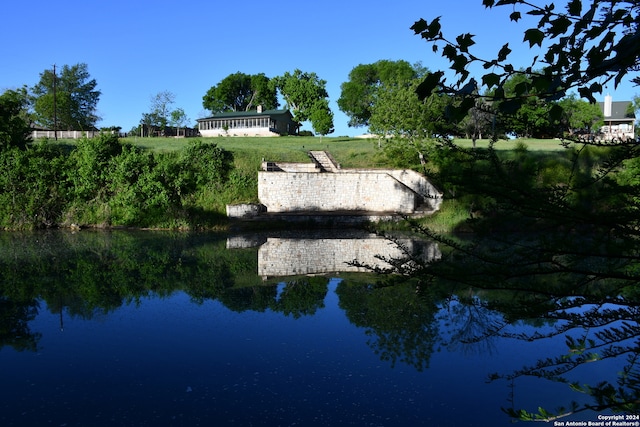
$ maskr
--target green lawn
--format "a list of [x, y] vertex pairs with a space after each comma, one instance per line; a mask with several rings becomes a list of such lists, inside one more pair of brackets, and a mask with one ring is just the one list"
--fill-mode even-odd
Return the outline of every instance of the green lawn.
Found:
[[[342, 137], [302, 137], [288, 136], [286, 137], [229, 137], [199, 138], [206, 142], [211, 142], [236, 154], [238, 158], [251, 159], [251, 163], [259, 165], [262, 159], [270, 161], [291, 162], [303, 162], [308, 161], [307, 152], [311, 150], [327, 150], [344, 168], [385, 166], [377, 163], [375, 154], [379, 151], [379, 139], [369, 139]], [[186, 145], [192, 139], [158, 138], [125, 138], [122, 140], [146, 149], [162, 152], [178, 150]], [[545, 140], [533, 139], [518, 139], [514, 140], [499, 140], [494, 147], [499, 150], [511, 150], [519, 143], [523, 143], [532, 151], [558, 151], [563, 150], [560, 140], [554, 139]], [[472, 147], [472, 142], [468, 139], [458, 139], [454, 141], [464, 147]], [[475, 145], [479, 148], [487, 148], [490, 140], [478, 140]]]
[[[377, 150], [377, 140], [370, 140], [344, 137], [338, 138], [298, 137], [288, 136], [286, 137], [229, 137], [199, 138], [205, 142], [215, 143], [220, 147], [233, 152], [238, 162], [243, 163], [251, 163], [255, 169], [259, 168], [262, 160], [286, 162], [305, 162], [310, 161], [306, 153], [311, 150], [328, 150], [343, 167], [375, 167], [375, 154]], [[143, 148], [161, 152], [178, 150], [186, 145], [192, 139], [154, 138], [125, 138], [122, 140]]]
[[[327, 150], [343, 168], [387, 167], [382, 156], [375, 155], [380, 151], [379, 145], [385, 144], [385, 140], [342, 137], [307, 137], [288, 136], [284, 137], [228, 137], [198, 138], [203, 141], [214, 143], [221, 147], [234, 153], [235, 165], [238, 169], [246, 172], [259, 170], [262, 160], [284, 162], [305, 162], [310, 161], [306, 153], [311, 150]], [[157, 152], [169, 152], [179, 150], [196, 138], [150, 138], [128, 137], [121, 140], [146, 149]], [[563, 149], [559, 140], [519, 139], [515, 140], [499, 140], [494, 147], [498, 150], [511, 150], [519, 143], [524, 143], [530, 151], [549, 152], [559, 151]], [[66, 146], [70, 149], [75, 146], [77, 141], [61, 139], [54, 143]], [[472, 142], [468, 139], [459, 139], [454, 141], [464, 147], [472, 147]], [[475, 145], [479, 148], [486, 148], [489, 144], [489, 140], [478, 140]]]
[[[346, 161], [351, 158], [360, 156], [364, 153], [372, 154], [377, 150], [379, 142], [376, 138], [369, 139], [342, 137], [304, 137], [287, 136], [283, 137], [230, 137], [198, 138], [206, 142], [212, 142], [231, 151], [254, 151], [268, 155], [270, 160], [288, 161], [286, 159], [272, 158], [278, 156], [291, 157], [298, 160], [306, 158], [306, 152], [310, 150], [326, 150]], [[121, 140], [143, 148], [161, 152], [166, 152], [179, 150], [195, 138], [150, 138], [128, 137]], [[517, 143], [525, 143], [530, 151], [554, 151], [563, 149], [559, 139], [514, 139], [512, 140], [499, 140], [495, 146], [499, 150], [509, 150], [514, 148]], [[72, 146], [76, 145], [76, 140], [70, 139], [60, 139], [56, 142], [49, 139], [50, 143]], [[455, 139], [456, 143], [464, 147], [472, 147], [471, 139]], [[476, 141], [476, 147], [485, 148], [489, 145], [489, 140], [484, 139]], [[383, 139], [380, 144], [385, 144]]]
[[[564, 149], [559, 139], [536, 139], [518, 138], [520, 139], [500, 140], [494, 145], [497, 150], [510, 150], [516, 147], [517, 144], [525, 144], [530, 151], [559, 151]], [[455, 142], [461, 146], [471, 148], [473, 142], [469, 139], [457, 139]], [[487, 148], [489, 144], [490, 140], [478, 140], [476, 143], [476, 147], [483, 148]]]

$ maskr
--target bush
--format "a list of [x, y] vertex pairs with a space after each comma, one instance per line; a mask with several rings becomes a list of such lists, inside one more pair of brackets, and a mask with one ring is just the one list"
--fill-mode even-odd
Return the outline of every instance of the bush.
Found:
[[119, 155], [122, 151], [122, 145], [119, 143], [117, 135], [107, 134], [100, 134], [98, 137], [92, 138], [85, 137], [80, 140], [76, 147], [72, 152], [70, 156], [69, 178], [72, 183], [75, 199], [81, 202], [104, 201], [106, 197], [107, 182], [111, 173], [111, 162], [112, 158]]
[[219, 147], [215, 144], [206, 144], [198, 140], [194, 140], [184, 149], [180, 153], [179, 163], [184, 174], [185, 182], [194, 190], [199, 187], [218, 182], [223, 182], [227, 180], [230, 172], [233, 167], [233, 154]]
[[111, 174], [108, 179], [108, 186], [109, 194], [108, 203], [110, 216], [109, 220], [112, 224], [121, 225], [151, 226], [158, 217], [164, 217], [171, 208], [173, 203], [178, 203], [170, 197], [154, 156], [130, 145], [125, 145], [120, 155], [111, 159]]
[[26, 150], [16, 148], [0, 151], [0, 226], [4, 229], [33, 229], [54, 226], [59, 222], [67, 200], [68, 191], [64, 174], [67, 167], [65, 157], [60, 149], [46, 144], [37, 144]]

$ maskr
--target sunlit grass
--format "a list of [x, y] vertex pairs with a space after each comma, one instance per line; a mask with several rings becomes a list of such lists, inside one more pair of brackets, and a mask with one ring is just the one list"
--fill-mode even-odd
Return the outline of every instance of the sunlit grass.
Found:
[[[344, 168], [377, 167], [375, 156], [378, 151], [377, 142], [373, 140], [343, 137], [329, 138], [287, 136], [288, 137], [227, 137], [197, 138], [206, 143], [213, 143], [233, 153], [237, 168], [244, 170], [259, 170], [262, 161], [293, 162], [310, 162], [307, 152], [314, 150], [321, 150], [328, 151]], [[121, 140], [133, 145], [156, 152], [167, 152], [179, 150], [188, 144], [194, 139], [176, 138], [141, 138], [129, 137]]]
[[[566, 149], [561, 144], [561, 140], [557, 139], [542, 139], [520, 138], [515, 139], [498, 140], [493, 147], [497, 150], [513, 150], [520, 144], [524, 144], [529, 151], [558, 151]], [[471, 139], [455, 139], [454, 142], [462, 147], [471, 148], [473, 144]], [[489, 148], [490, 140], [486, 139], [476, 140], [476, 148]]]

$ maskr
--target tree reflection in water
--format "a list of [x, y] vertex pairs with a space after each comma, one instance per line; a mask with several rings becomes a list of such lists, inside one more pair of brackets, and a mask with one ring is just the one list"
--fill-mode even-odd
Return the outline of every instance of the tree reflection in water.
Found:
[[[450, 277], [448, 262], [425, 263], [424, 267], [436, 275], [347, 275], [336, 288], [340, 306], [352, 324], [365, 329], [371, 349], [392, 366], [403, 363], [420, 371], [428, 369], [434, 352], [443, 347], [449, 350], [493, 354], [497, 340], [506, 339], [540, 342], [563, 336], [566, 342], [566, 351], [543, 358], [536, 363], [511, 372], [498, 372], [489, 376], [490, 381], [503, 380], [517, 392], [519, 379], [533, 377], [564, 384], [590, 398], [579, 403], [565, 402], [564, 408], [542, 409], [535, 413], [512, 408], [503, 409], [511, 416], [520, 419], [550, 419], [586, 411], [605, 411], [637, 412], [640, 408], [640, 372], [637, 365], [640, 354], [639, 325], [640, 314], [639, 293], [632, 287], [620, 287], [618, 282], [601, 282], [596, 286], [589, 278], [566, 274], [554, 279], [495, 281], [503, 286], [473, 287], [463, 281], [450, 280], [477, 273], [465, 267], [477, 267], [458, 262], [459, 271]], [[0, 344], [19, 350], [36, 351], [40, 336], [29, 331], [29, 322], [35, 318], [43, 300], [52, 312], [88, 319], [106, 314], [127, 303], [134, 303], [149, 295], [170, 295], [178, 291], [186, 293], [197, 304], [216, 299], [233, 311], [277, 312], [295, 318], [314, 315], [323, 308], [328, 289], [328, 277], [299, 277], [282, 282], [264, 282], [258, 277], [255, 250], [226, 250], [224, 239], [209, 235], [181, 235], [157, 233], [89, 233], [76, 234], [56, 233], [29, 235], [2, 235], [0, 245]], [[622, 365], [616, 378], [603, 378], [587, 385], [593, 363], [611, 363]]]
[[34, 319], [38, 312], [38, 301], [32, 300], [25, 302], [17, 302], [5, 297], [0, 297], [0, 349], [5, 346], [11, 347], [17, 351], [37, 351], [37, 344], [42, 334], [31, 332], [28, 322]]
[[350, 283], [342, 281], [336, 291], [340, 299], [340, 307], [344, 309], [350, 322], [366, 329], [369, 339], [367, 343], [382, 360], [390, 362], [393, 367], [398, 362], [409, 365], [420, 371], [427, 369], [437, 336], [437, 324], [434, 319], [438, 309], [434, 301], [418, 298], [415, 292], [415, 286], [410, 283], [397, 283], [393, 286]]
[[[511, 372], [500, 372], [489, 375], [490, 381], [505, 380], [517, 388], [517, 380], [527, 377], [534, 377], [566, 385], [575, 391], [590, 397], [590, 401], [580, 404], [574, 401], [553, 409], [539, 408], [537, 413], [511, 408], [503, 409], [512, 417], [523, 420], [552, 420], [586, 411], [596, 411], [637, 412], [640, 407], [640, 394], [638, 360], [640, 353], [638, 320], [640, 316], [638, 301], [624, 296], [598, 299], [584, 297], [550, 298], [548, 302], [556, 302], [554, 309], [542, 303], [537, 308], [530, 303], [530, 296], [520, 292], [496, 291], [500, 294], [495, 298], [485, 291], [483, 298], [469, 299], [462, 305], [455, 299], [453, 314], [462, 317], [453, 325], [452, 344], [479, 346], [478, 351], [491, 351], [492, 343], [498, 339], [512, 339], [530, 342], [541, 342], [558, 337], [565, 337], [566, 352], [539, 359], [536, 363]], [[623, 364], [616, 378], [604, 378], [593, 384], [585, 384], [583, 378], [592, 378], [593, 362], [604, 363], [613, 359], [615, 365]], [[521, 325], [529, 325], [528, 332], [521, 332]], [[522, 310], [519, 317], [517, 313], [518, 305]], [[506, 299], [510, 293], [511, 303]]]

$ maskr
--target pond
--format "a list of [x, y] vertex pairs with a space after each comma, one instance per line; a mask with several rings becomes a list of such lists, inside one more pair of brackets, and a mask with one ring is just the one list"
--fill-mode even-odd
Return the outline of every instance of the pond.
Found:
[[[0, 233], [0, 426], [204, 426], [219, 425], [292, 426], [360, 425], [375, 426], [505, 426], [513, 423], [508, 411], [568, 408], [572, 404], [594, 404], [592, 395], [576, 389], [605, 382], [635, 394], [632, 382], [620, 383], [621, 371], [629, 378], [637, 374], [637, 308], [609, 301], [607, 305], [584, 307], [592, 318], [608, 310], [626, 314], [628, 318], [585, 327], [608, 333], [610, 344], [626, 349], [612, 356], [603, 346], [600, 360], [579, 361], [565, 368], [561, 381], [549, 371], [562, 367], [575, 324], [520, 312], [522, 305], [506, 310], [504, 301], [514, 297], [471, 290], [456, 292], [435, 288], [423, 293], [412, 280], [396, 276], [373, 274], [352, 260], [383, 270], [406, 253], [426, 263], [441, 256], [434, 243], [402, 239], [392, 242], [358, 231], [234, 236], [125, 231], [72, 233], [63, 231], [27, 234]], [[634, 413], [595, 409], [560, 418], [556, 424], [581, 421], [599, 422], [607, 416], [628, 416], [628, 425], [638, 425]], [[631, 329], [614, 340], [612, 332]]]

